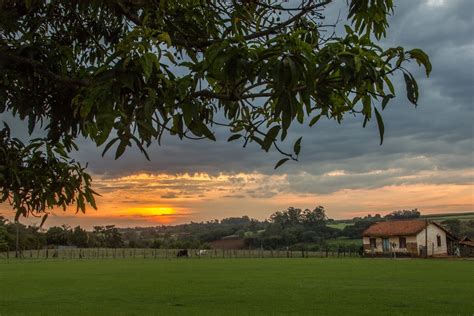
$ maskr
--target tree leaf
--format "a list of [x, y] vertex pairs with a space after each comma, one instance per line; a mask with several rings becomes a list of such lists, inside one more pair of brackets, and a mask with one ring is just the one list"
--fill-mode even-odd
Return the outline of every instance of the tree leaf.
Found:
[[273, 142], [274, 141], [275, 141], [278, 134], [281, 128], [279, 125], [275, 125], [267, 132], [263, 141], [262, 148], [266, 151], [268, 152]]
[[128, 139], [124, 138], [125, 139], [121, 139], [119, 146], [118, 145], [116, 152], [115, 157], [116, 161], [120, 156], [122, 156], [126, 148], [129, 143]]
[[228, 139], [227, 141], [230, 142], [238, 139], [242, 137], [242, 135], [240, 134], [233, 134], [235, 135], [231, 135]]
[[404, 77], [406, 85], [407, 95], [408, 100], [417, 107], [418, 95], [418, 87], [416, 81], [410, 73], [404, 73]]
[[410, 57], [415, 59], [420, 66], [422, 63], [425, 68], [426, 74], [428, 78], [432, 70], [432, 65], [430, 61], [429, 56], [422, 50], [417, 48], [409, 51], [408, 52], [410, 56]]
[[28, 132], [30, 136], [33, 133], [35, 125], [35, 116], [32, 114], [30, 114], [28, 118]]
[[390, 100], [391, 99], [394, 97], [393, 95], [389, 94], [387, 96], [386, 94], [383, 98], [382, 105], [382, 109], [383, 111]]
[[119, 140], [118, 136], [117, 138], [112, 139], [105, 147], [102, 153], [102, 156], [106, 155], [105, 154], [115, 142]]
[[293, 150], [294, 148], [294, 153], [297, 155], [299, 155], [301, 149], [301, 145], [302, 137], [300, 137], [294, 144]]
[[161, 41], [166, 43], [169, 47], [172, 46], [171, 38], [170, 37], [169, 33], [165, 32], [163, 32], [157, 36], [157, 39]]
[[321, 117], [321, 114], [320, 114], [316, 116], [310, 121], [309, 126], [311, 127], [318, 122]]
[[41, 222], [39, 227], [42, 228], [45, 222], [48, 217], [49, 214], [45, 214], [42, 218]]
[[252, 140], [250, 141], [255, 141], [257, 143], [262, 147], [263, 147], [263, 141], [262, 139], [258, 137], [253, 135], [250, 139]]
[[277, 169], [278, 168], [287, 161], [291, 159], [289, 158], [284, 158], [280, 160], [279, 160], [275, 166], [274, 169]]
[[380, 137], [380, 145], [382, 145], [384, 136], [384, 125], [382, 117], [377, 109], [377, 108], [374, 107], [376, 119], [378, 124], [379, 133]]

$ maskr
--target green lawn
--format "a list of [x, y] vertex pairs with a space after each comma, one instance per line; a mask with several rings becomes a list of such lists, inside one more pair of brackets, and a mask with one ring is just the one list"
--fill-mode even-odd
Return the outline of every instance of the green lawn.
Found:
[[409, 314], [430, 315], [446, 314], [457, 315], [474, 315], [474, 261], [427, 260], [353, 259], [314, 259], [147, 259], [22, 261], [0, 262], [0, 315], [153, 315], [181, 314], [186, 315], [258, 315], [279, 314], [310, 315], [325, 314], [348, 315], [360, 314], [371, 315], [405, 315]]

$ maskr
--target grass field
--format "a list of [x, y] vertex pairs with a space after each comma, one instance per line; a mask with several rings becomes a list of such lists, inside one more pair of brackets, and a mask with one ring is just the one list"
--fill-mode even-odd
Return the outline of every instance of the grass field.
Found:
[[345, 222], [340, 222], [342, 223], [328, 224], [327, 225], [328, 227], [335, 228], [341, 230], [342, 230], [347, 226], [353, 225], [353, 223]]
[[17, 261], [0, 262], [0, 315], [175, 315], [255, 315], [282, 314], [305, 315], [328, 314], [351, 315], [405, 315], [409, 314], [430, 315], [446, 314], [455, 315], [474, 315], [474, 261], [426, 260], [353, 259], [313, 259], [182, 259], [157, 260], [149, 259]]
[[423, 218], [428, 218], [426, 219], [437, 221], [452, 220], [456, 219], [462, 221], [474, 220], [474, 212], [469, 212], [471, 213], [466, 213], [446, 214], [432, 215], [420, 216]]
[[[463, 212], [461, 213], [456, 213], [434, 214], [425, 214], [420, 216], [420, 219], [426, 219], [436, 221], [452, 220], [456, 219], [462, 221], [474, 220], [474, 212]], [[353, 225], [355, 223], [350, 219], [346, 219], [348, 220], [338, 220], [338, 222], [333, 224], [329, 224], [326, 226], [330, 227], [335, 228], [342, 230], [347, 226]]]

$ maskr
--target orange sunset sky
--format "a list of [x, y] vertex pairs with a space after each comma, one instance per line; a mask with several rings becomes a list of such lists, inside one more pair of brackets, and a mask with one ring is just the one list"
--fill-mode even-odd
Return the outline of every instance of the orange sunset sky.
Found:
[[[417, 207], [424, 213], [439, 213], [471, 211], [473, 203], [473, 188], [471, 184], [411, 184], [389, 185], [371, 189], [345, 189], [325, 194], [317, 194], [292, 192], [290, 181], [286, 175], [265, 175], [257, 173], [221, 174], [213, 176], [204, 173], [171, 175], [167, 174], [149, 174], [141, 173], [118, 178], [104, 179], [96, 178], [95, 187], [103, 196], [98, 198], [98, 210], [88, 209], [86, 214], [76, 214], [73, 209], [64, 212], [55, 210], [48, 220], [47, 226], [63, 224], [80, 225], [90, 228], [95, 225], [115, 224], [119, 226], [149, 226], [218, 219], [225, 217], [247, 215], [260, 219], [266, 219], [272, 212], [291, 206], [306, 208], [312, 208], [318, 205], [324, 205], [330, 217], [338, 219], [377, 213], [383, 214], [396, 209], [413, 208]], [[323, 178], [345, 177], [342, 171], [324, 174]], [[3, 214], [8, 215], [9, 209], [4, 207]], [[30, 219], [29, 222], [38, 223], [40, 219]], [[465, 170], [472, 175], [474, 171]]]

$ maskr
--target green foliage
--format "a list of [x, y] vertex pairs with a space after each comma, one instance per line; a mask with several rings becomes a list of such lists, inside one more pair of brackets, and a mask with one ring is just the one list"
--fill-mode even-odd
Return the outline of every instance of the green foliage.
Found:
[[96, 244], [94, 246], [102, 247], [115, 248], [119, 248], [124, 246], [124, 243], [122, 235], [117, 228], [113, 225], [108, 225], [104, 226], [95, 226], [93, 232], [95, 239]]
[[[30, 134], [39, 126], [46, 130], [48, 143], [57, 148], [70, 137], [74, 139], [81, 135], [104, 147], [104, 153], [116, 146], [115, 157], [119, 159], [130, 146], [135, 145], [147, 156], [146, 147], [161, 140], [164, 133], [183, 138], [215, 140], [213, 126], [226, 126], [231, 134], [229, 140], [240, 140], [244, 147], [253, 141], [266, 151], [273, 148], [285, 156], [276, 167], [291, 159], [297, 160], [301, 150], [301, 137], [293, 145], [293, 153], [282, 150], [279, 144], [286, 141], [288, 131], [295, 123], [314, 125], [323, 117], [342, 123], [345, 114], [361, 115], [366, 126], [379, 102], [383, 110], [396, 93], [390, 77], [397, 73], [404, 73], [408, 100], [416, 106], [419, 95], [417, 82], [404, 65], [412, 59], [424, 67], [428, 76], [432, 68], [428, 56], [420, 49], [405, 50], [401, 47], [383, 49], [375, 43], [385, 35], [388, 26], [387, 17], [393, 10], [392, 0], [349, 0], [349, 19], [354, 27], [346, 26], [346, 33], [336, 37], [323, 22], [323, 10], [331, 1], [305, 1], [292, 8], [274, 1], [205, 1], [191, 0], [155, 1], [89, 1], [4, 1], [0, 3], [0, 113], [8, 112], [28, 122]], [[71, 193], [61, 201], [39, 194], [35, 203], [28, 203], [26, 210], [14, 201], [18, 214], [25, 215], [32, 211], [40, 213], [52, 205], [69, 205], [75, 200], [82, 211], [86, 203], [93, 205], [93, 192], [86, 190], [81, 193], [77, 184], [71, 188], [77, 199]], [[375, 111], [381, 139], [384, 133], [382, 115]], [[215, 121], [218, 112], [223, 121]], [[55, 189], [47, 187], [51, 197]], [[18, 190], [10, 181], [7, 186]]]
[[312, 210], [307, 209], [303, 210], [289, 206], [287, 210], [274, 212], [270, 217], [269, 223], [263, 233], [257, 238], [254, 237], [245, 239], [248, 245], [256, 247], [260, 245], [266, 248], [277, 249], [291, 246], [298, 247], [298, 243], [317, 243], [321, 246], [326, 239], [338, 236], [339, 230], [327, 226], [327, 217], [323, 206], [319, 206]]
[[0, 215], [0, 251], [5, 251], [8, 249], [11, 251], [16, 249], [16, 235], [18, 230], [18, 245], [20, 250], [27, 249], [37, 249], [46, 245], [46, 237], [44, 233], [38, 228], [40, 227], [22, 225], [21, 223], [8, 221]]
[[356, 221], [353, 225], [351, 225], [345, 226], [341, 233], [342, 236], [345, 236], [353, 239], [362, 238], [362, 233], [375, 222], [378, 221], [372, 218], [370, 219], [364, 219]]
[[384, 216], [384, 218], [389, 220], [394, 219], [408, 219], [419, 218], [421, 214], [419, 210], [418, 212], [418, 209], [414, 209], [412, 210], [400, 210], [394, 211]]
[[48, 245], [65, 246], [71, 245], [70, 240], [70, 229], [71, 228], [66, 225], [64, 225], [60, 227], [50, 227], [46, 233], [46, 240]]
[[441, 224], [445, 227], [455, 236], [456, 236], [461, 239], [461, 238], [465, 237], [474, 238], [474, 220], [466, 220], [452, 219], [448, 219], [441, 222]]
[[440, 223], [444, 226], [454, 235], [457, 236], [462, 236], [460, 235], [461, 231], [461, 221], [457, 219], [453, 219], [449, 220], [446, 220]]
[[6, 225], [5, 226], [6, 222], [1, 216], [0, 219], [0, 252], [2, 251], [6, 251], [8, 248], [8, 233]]
[[[10, 128], [6, 125], [0, 132], [0, 202], [7, 202], [16, 210], [15, 221], [21, 216], [25, 217], [29, 215], [39, 216], [45, 213], [47, 209], [62, 207], [65, 211], [67, 206], [76, 203], [78, 211], [85, 212], [86, 202], [96, 209], [94, 195], [97, 195], [91, 188], [91, 178], [80, 164], [70, 159], [66, 152], [68, 146], [76, 146], [71, 142], [65, 141], [66, 146], [62, 143], [52, 144], [46, 140], [36, 139], [26, 146], [21, 141], [10, 136]], [[45, 214], [43, 220], [47, 218]]]

